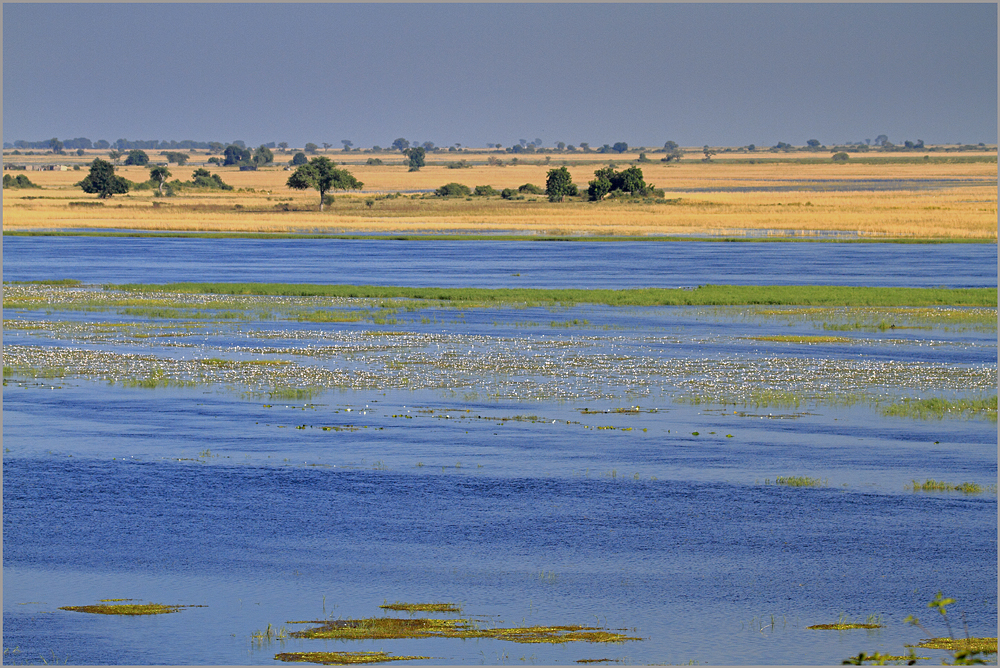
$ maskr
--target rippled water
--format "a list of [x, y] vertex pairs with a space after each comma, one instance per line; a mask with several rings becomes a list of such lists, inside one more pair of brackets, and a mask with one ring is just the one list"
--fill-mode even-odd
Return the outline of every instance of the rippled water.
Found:
[[864, 285], [926, 287], [993, 287], [997, 285], [997, 245], [989, 244], [747, 243], [701, 242], [611, 242], [607, 243], [504, 241], [467, 242], [423, 241], [196, 239], [8, 237], [4, 239], [4, 280], [40, 280], [70, 278], [96, 283], [204, 281], [234, 281], [465, 287], [609, 288], [694, 286], [704, 284], [775, 284]]
[[[947, 631], [925, 606], [938, 590], [957, 599], [973, 635], [996, 635], [997, 493], [912, 492], [913, 480], [996, 483], [996, 422], [983, 418], [912, 419], [882, 414], [899, 397], [995, 395], [996, 326], [896, 312], [896, 329], [823, 330], [822, 324], [879, 320], [852, 310], [780, 315], [753, 309], [675, 308], [619, 309], [583, 305], [570, 308], [416, 309], [392, 324], [299, 322], [280, 315], [264, 321], [184, 321], [126, 315], [115, 308], [90, 311], [5, 309], [5, 364], [46, 372], [4, 374], [4, 647], [18, 650], [4, 662], [272, 664], [280, 651], [374, 650], [431, 656], [427, 664], [571, 663], [584, 659], [613, 659], [625, 663], [836, 663], [861, 651], [899, 654], [926, 634], [902, 622], [911, 613], [941, 636]], [[292, 621], [379, 616], [383, 601], [454, 602], [489, 626], [577, 624], [623, 629], [643, 639], [622, 644], [519, 644], [497, 640], [324, 641], [291, 639], [254, 644], [253, 632]], [[34, 257], [16, 257], [18, 277], [159, 281], [185, 267], [121, 270], [70, 255], [65, 273], [48, 266], [63, 239]], [[58, 610], [114, 598], [206, 606], [154, 617], [116, 618]], [[855, 621], [881, 614], [886, 627], [876, 631], [814, 631], [805, 626], [836, 621], [841, 613]], [[434, 284], [442, 278], [412, 266], [386, 270], [386, 283]], [[232, 260], [184, 278], [241, 280]], [[126, 384], [164, 369], [175, 384], [147, 389]], [[312, 387], [309, 396], [290, 400], [275, 392], [278, 381]], [[833, 335], [847, 340], [791, 343], [750, 337]], [[800, 395], [800, 405], [760, 402], [763, 391]], [[817, 487], [776, 485], [778, 475], [819, 479]], [[553, 282], [567, 258], [537, 258]], [[691, 403], [692, 396], [728, 394], [736, 403]], [[962, 270], [996, 281], [993, 265]], [[353, 282], [337, 278], [340, 266], [313, 282]], [[854, 273], [857, 283], [875, 283], [882, 275]], [[238, 365], [240, 360], [289, 362], [273, 366]], [[758, 248], [753, 244], [702, 244], [716, 248]], [[624, 287], [632, 277], [625, 269], [611, 285]], [[934, 663], [948, 654], [924, 649]], [[427, 241], [430, 256], [447, 252]]]

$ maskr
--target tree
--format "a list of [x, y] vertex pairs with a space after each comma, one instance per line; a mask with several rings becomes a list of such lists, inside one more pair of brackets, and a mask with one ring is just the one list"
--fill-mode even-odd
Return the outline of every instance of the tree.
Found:
[[232, 144], [225, 148], [223, 165], [228, 166], [241, 164], [245, 164], [251, 160], [251, 152], [245, 148]]
[[61, 153], [63, 148], [63, 143], [57, 138], [53, 138], [49, 140], [48, 144], [50, 148], [53, 153]]
[[322, 142], [322, 144], [324, 148], [324, 150], [327, 150], [332, 147], [332, 143]]
[[320, 194], [320, 211], [323, 211], [327, 192], [333, 189], [347, 190], [362, 189], [363, 183], [357, 180], [349, 171], [337, 169], [332, 161], [325, 157], [321, 156], [311, 159], [308, 164], [299, 166], [297, 170], [288, 178], [287, 185], [292, 188], [303, 190], [313, 188], [318, 190]]
[[266, 145], [260, 145], [254, 152], [252, 160], [256, 166], [272, 163], [274, 159], [273, 153]]
[[816, 149], [820, 148], [821, 145], [818, 139], [810, 139], [808, 140], [807, 141], [807, 146], [812, 149]]
[[286, 151], [288, 148], [289, 144], [286, 142], [280, 142], [279, 141], [278, 146], [282, 151]]
[[404, 138], [396, 138], [391, 145], [391, 149], [399, 150], [400, 152], [404, 152], [410, 147], [410, 142]]
[[566, 146], [565, 142], [560, 141], [558, 142], [557, 142], [556, 146], [559, 151], [561, 151], [565, 150]]
[[613, 169], [609, 167], [595, 172], [596, 178], [588, 183], [588, 196], [591, 201], [599, 201], [609, 194], [612, 189], [611, 181], [607, 173], [609, 171], [613, 174]]
[[578, 192], [577, 186], [573, 183], [571, 175], [565, 166], [549, 170], [547, 175], [545, 192], [550, 202], [563, 201], [565, 196], [576, 196]]
[[109, 162], [96, 158], [91, 164], [89, 175], [76, 185], [82, 188], [84, 192], [98, 195], [102, 199], [111, 197], [115, 194], [124, 194], [128, 192], [129, 185], [127, 180], [114, 174], [114, 166]]
[[443, 185], [435, 190], [435, 194], [440, 197], [467, 196], [471, 194], [471, 189], [467, 186], [454, 182]]
[[184, 165], [190, 157], [188, 154], [180, 152], [166, 151], [163, 154], [168, 163], [175, 163], [179, 166]]
[[433, 142], [427, 141], [422, 144], [422, 146], [426, 152], [430, 152], [435, 150], [435, 145]]
[[115, 164], [119, 164], [119, 161], [122, 156], [121, 152], [117, 150], [111, 150], [108, 155]]
[[670, 153], [679, 149], [679, 145], [674, 141], [670, 140], [670, 141], [665, 142], [664, 147], [665, 152], [669, 154]]
[[313, 154], [318, 150], [318, 146], [314, 143], [310, 143], [305, 144], [304, 150], [306, 153]]
[[589, 143], [585, 142], [581, 142], [579, 145], [584, 152], [590, 152], [591, 150]]
[[419, 146], [417, 147], [409, 148], [404, 151], [404, 153], [408, 158], [409, 171], [419, 171], [419, 169], [425, 165], [425, 156], [426, 152], [424, 148]]
[[150, 168], [150, 180], [159, 180], [158, 191], [162, 197], [165, 183], [167, 178], [171, 176], [171, 174], [167, 167], [161, 166], [155, 166]]
[[845, 152], [838, 152], [831, 157], [834, 162], [847, 162], [849, 159], [849, 154]]
[[884, 146], [890, 142], [886, 134], [880, 134], [875, 138], [874, 143], [880, 146]]
[[702, 160], [706, 161], [711, 161], [712, 157], [717, 152], [706, 144], [703, 148], [704, 159]]
[[298, 166], [307, 164], [308, 160], [304, 152], [296, 152], [293, 156], [289, 164], [293, 166]]
[[620, 154], [628, 150], [628, 144], [625, 142], [616, 142], [612, 147], [612, 149]]
[[340, 141], [343, 144], [344, 148], [345, 153], [350, 151], [352, 146], [353, 146], [353, 141], [344, 139]]
[[595, 179], [589, 183], [588, 194], [592, 201], [597, 201], [616, 191], [625, 192], [635, 195], [647, 195], [653, 191], [654, 186], [645, 183], [641, 169], [636, 166], [630, 167], [620, 172], [615, 171], [613, 167], [609, 166], [595, 171]]
[[128, 155], [124, 162], [125, 165], [144, 166], [148, 165], [150, 159], [144, 150], [134, 149], [129, 151]]

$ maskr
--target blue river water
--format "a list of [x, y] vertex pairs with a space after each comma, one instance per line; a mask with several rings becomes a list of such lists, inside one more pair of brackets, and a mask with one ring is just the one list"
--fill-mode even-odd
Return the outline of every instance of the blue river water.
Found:
[[[997, 426], [992, 420], [889, 417], [867, 402], [776, 407], [675, 402], [660, 385], [686, 385], [695, 374], [671, 376], [674, 367], [721, 369], [721, 385], [747, 367], [794, 385], [826, 372], [832, 386], [848, 376], [827, 369], [870, 369], [849, 377], [864, 388], [934, 396], [975, 395], [947, 379], [996, 375], [996, 332], [988, 325], [821, 331], [820, 321], [677, 307], [630, 309], [581, 305], [570, 308], [421, 309], [388, 324], [285, 319], [190, 321], [105, 310], [4, 309], [6, 349], [35, 349], [43, 374], [5, 373], [3, 436], [3, 663], [279, 665], [278, 652], [371, 651], [432, 657], [414, 664], [573, 664], [584, 659], [624, 663], [835, 664], [862, 651], [904, 655], [907, 646], [948, 631], [926, 606], [939, 590], [955, 599], [953, 626], [977, 636], [997, 633]], [[501, 287], [671, 287], [715, 283], [995, 287], [997, 246], [972, 244], [450, 242], [236, 240], [12, 237], [4, 240], [4, 280], [78, 279], [88, 283], [238, 281]], [[223, 383], [141, 388], [47, 367], [45, 355], [65, 349], [107, 353], [149, 364], [240, 359], [330, 369], [364, 370], [420, 377], [453, 368], [469, 369], [441, 387], [330, 388], [306, 399], [273, 399]], [[300, 631], [305, 621], [384, 616], [379, 604], [453, 602], [485, 626], [594, 625], [641, 639], [618, 643], [521, 644], [496, 640], [413, 639], [384, 641], [253, 640], [266, 625]], [[130, 618], [60, 610], [110, 599], [190, 605], [173, 614]], [[983, 484], [983, 493], [915, 492], [907, 485], [928, 479]], [[884, 628], [841, 632], [808, 629], [842, 616], [856, 622], [877, 615]], [[602, 387], [599, 398], [531, 398], [532, 381], [554, 391]], [[823, 481], [807, 488], [775, 484], [777, 476], [807, 476]], [[929, 633], [904, 623], [907, 615], [919, 615]], [[918, 649], [933, 664], [950, 654]], [[806, 343], [774, 341], [784, 335], [802, 336]]]
[[6, 237], [3, 241], [3, 280], [14, 281], [71, 278], [90, 283], [162, 283], [186, 281], [398, 285], [421, 287], [592, 288], [676, 287], [718, 284], [895, 286], [916, 287], [995, 287], [997, 283], [997, 246], [993, 244], [910, 244], [783, 242], [626, 242], [452, 241], [199, 239], [195, 238]]

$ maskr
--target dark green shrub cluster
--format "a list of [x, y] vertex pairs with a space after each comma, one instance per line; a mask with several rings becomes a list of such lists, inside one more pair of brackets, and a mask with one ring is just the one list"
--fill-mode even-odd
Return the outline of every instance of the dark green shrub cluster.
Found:
[[473, 194], [476, 196], [489, 196], [498, 195], [499, 192], [489, 185], [477, 185], [474, 189]]
[[648, 196], [654, 193], [655, 187], [651, 184], [645, 183], [641, 169], [636, 166], [631, 167], [619, 172], [610, 166], [595, 171], [595, 179], [589, 182], [588, 193], [590, 201], [598, 201], [614, 193], [626, 193], [639, 196]]
[[531, 194], [540, 195], [545, 193], [545, 190], [540, 187], [530, 183], [526, 183], [518, 187], [518, 191], [523, 194]]
[[442, 197], [448, 197], [467, 196], [471, 194], [471, 189], [467, 186], [453, 182], [444, 185], [435, 190], [435, 195]]
[[24, 174], [19, 174], [15, 177], [9, 174], [5, 174], [3, 177], [3, 188], [41, 188], [41, 186], [35, 184]]

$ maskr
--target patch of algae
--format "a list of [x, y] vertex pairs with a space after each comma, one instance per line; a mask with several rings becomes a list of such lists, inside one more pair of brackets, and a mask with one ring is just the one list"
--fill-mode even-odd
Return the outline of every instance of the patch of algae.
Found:
[[995, 637], [982, 637], [960, 638], [941, 637], [924, 640], [917, 644], [916, 647], [931, 649], [941, 649], [951, 651], [965, 651], [978, 652], [988, 654], [996, 654], [998, 651], [998, 639]]
[[408, 603], [402, 603], [398, 601], [391, 604], [387, 603], [379, 606], [382, 609], [412, 612], [430, 612], [453, 613], [461, 613], [461, 608], [451, 603], [418, 603], [414, 604]]

